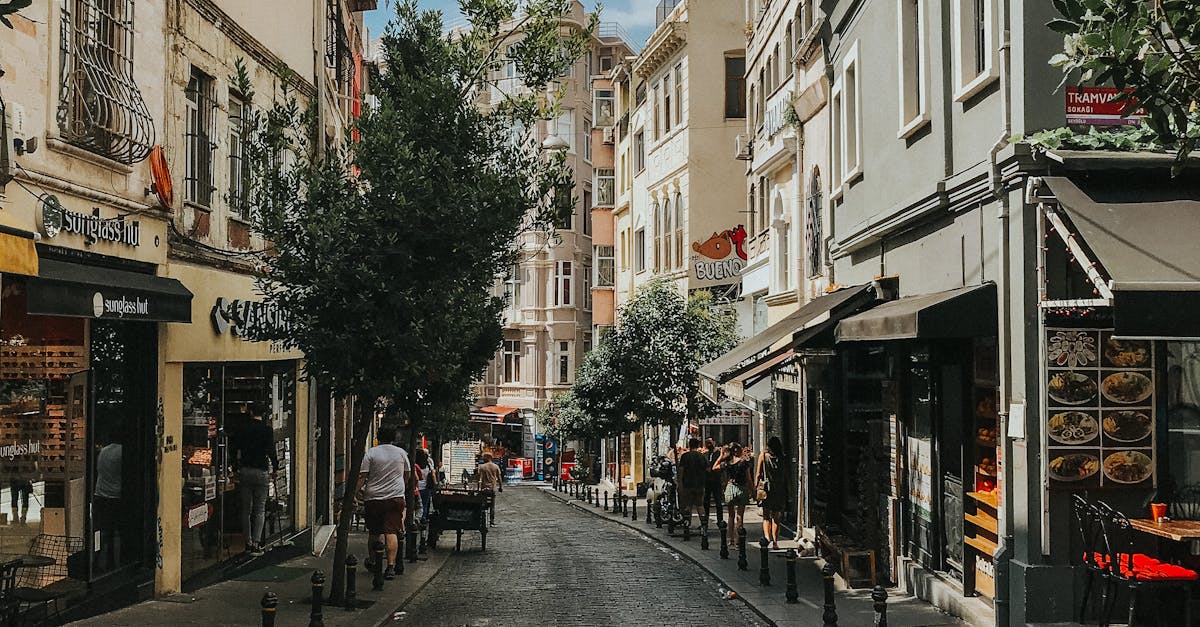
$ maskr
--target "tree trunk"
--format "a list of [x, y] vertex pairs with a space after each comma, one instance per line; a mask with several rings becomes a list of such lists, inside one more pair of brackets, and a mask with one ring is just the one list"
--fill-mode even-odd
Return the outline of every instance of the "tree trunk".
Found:
[[[337, 521], [335, 546], [332, 568], [332, 581], [329, 591], [329, 600], [334, 603], [343, 602], [346, 581], [344, 564], [348, 553], [348, 543], [356, 502], [356, 498], [361, 462], [365, 454], [367, 441], [374, 414], [374, 397], [360, 396], [354, 400], [354, 416], [352, 422], [351, 451], [345, 465], [346, 470], [345, 489], [341, 503], [341, 513]], [[363, 564], [363, 558], [358, 562]]]

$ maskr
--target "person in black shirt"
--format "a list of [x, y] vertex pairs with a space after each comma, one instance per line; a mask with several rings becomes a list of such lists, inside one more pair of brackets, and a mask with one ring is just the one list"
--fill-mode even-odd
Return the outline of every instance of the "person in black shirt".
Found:
[[715, 504], [716, 514], [716, 519], [719, 524], [723, 519], [723, 479], [721, 471], [713, 469], [721, 454], [721, 449], [716, 446], [714, 439], [710, 437], [705, 440], [705, 452], [707, 456], [707, 473], [704, 496], [704, 515], [707, 522], [710, 512], [711, 504]]
[[243, 532], [246, 537], [246, 550], [257, 557], [265, 552], [261, 544], [265, 519], [265, 509], [269, 484], [278, 468], [278, 461], [275, 449], [273, 429], [264, 421], [262, 410], [253, 410], [251, 419], [237, 435], [234, 445], [233, 466], [237, 473], [241, 495]]

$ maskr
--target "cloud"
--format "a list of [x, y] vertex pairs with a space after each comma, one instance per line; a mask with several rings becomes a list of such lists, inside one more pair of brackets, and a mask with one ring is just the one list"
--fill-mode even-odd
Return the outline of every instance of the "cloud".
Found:
[[607, 3], [603, 3], [602, 20], [618, 22], [628, 30], [648, 33], [654, 26], [656, 4], [650, 0], [611, 0]]

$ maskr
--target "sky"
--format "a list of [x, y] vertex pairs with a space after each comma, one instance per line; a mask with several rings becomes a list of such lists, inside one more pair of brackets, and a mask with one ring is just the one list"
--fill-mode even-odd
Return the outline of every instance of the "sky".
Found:
[[[601, 16], [601, 22], [616, 22], [622, 25], [640, 48], [653, 30], [657, 2], [653, 0], [602, 0], [603, 9]], [[381, 34], [392, 14], [389, 1], [378, 2], [380, 8], [366, 14], [366, 22], [373, 38]], [[458, 18], [458, 0], [417, 0], [422, 8], [442, 10], [447, 23]], [[582, 0], [589, 11], [594, 10], [595, 0]]]

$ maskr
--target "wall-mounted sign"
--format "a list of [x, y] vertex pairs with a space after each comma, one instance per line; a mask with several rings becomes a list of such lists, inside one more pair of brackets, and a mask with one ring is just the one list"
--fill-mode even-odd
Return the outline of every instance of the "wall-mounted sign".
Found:
[[788, 91], [776, 94], [769, 103], [764, 113], [763, 126], [767, 137], [772, 138], [787, 126], [787, 112], [792, 108], [793, 102], [793, 92]]
[[267, 341], [280, 338], [290, 330], [291, 325], [285, 312], [275, 304], [258, 301], [232, 300], [223, 298], [218, 298], [211, 312], [211, 316], [214, 329], [217, 334], [231, 333], [249, 341]]
[[135, 296], [118, 295], [114, 297], [110, 295], [106, 295], [101, 292], [96, 292], [93, 296], [93, 314], [95, 318], [109, 317], [123, 318], [127, 317], [145, 318], [150, 315], [150, 303], [148, 299]]
[[43, 196], [39, 205], [40, 218], [38, 222], [42, 233], [48, 239], [54, 238], [61, 232], [83, 235], [86, 244], [90, 245], [100, 241], [107, 241], [136, 247], [140, 245], [140, 224], [137, 220], [126, 221], [123, 215], [112, 218], [101, 218], [99, 208], [94, 208], [91, 215], [67, 210], [56, 196], [48, 194]]
[[728, 425], [748, 425], [752, 422], [753, 412], [750, 408], [728, 402], [725, 402], [718, 408], [712, 416], [702, 418], [698, 420], [699, 425], [705, 426]]
[[1125, 101], [1113, 101], [1120, 92], [1117, 88], [1101, 87], [1067, 88], [1065, 96], [1067, 124], [1107, 126], [1138, 125], [1147, 112], [1141, 108], [1127, 115], [1122, 114], [1129, 103]]
[[740, 282], [743, 269], [746, 265], [748, 257], [744, 246], [747, 238], [747, 234], [742, 224], [736, 227], [719, 233], [715, 232], [705, 242], [692, 242], [693, 253], [689, 270], [693, 288], [707, 286], [726, 285]]

